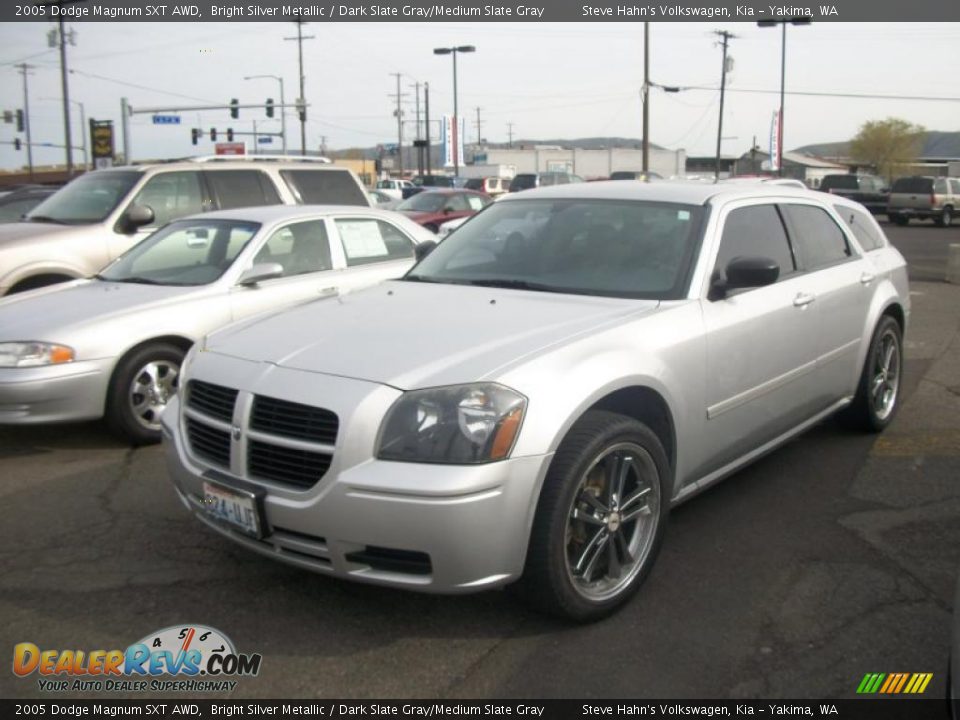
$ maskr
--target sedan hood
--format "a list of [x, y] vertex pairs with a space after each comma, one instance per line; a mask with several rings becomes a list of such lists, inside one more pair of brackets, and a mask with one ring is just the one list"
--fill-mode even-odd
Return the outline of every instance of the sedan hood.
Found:
[[592, 297], [466, 286], [393, 281], [332, 300], [318, 301], [211, 334], [206, 347], [208, 351], [283, 367], [377, 382], [404, 390], [494, 378], [497, 372], [547, 347], [602, 329], [606, 324], [651, 311], [659, 304], [653, 301]]
[[91, 280], [78, 280], [24, 293], [7, 296], [0, 301], [0, 341], [26, 341], [69, 342], [71, 334], [85, 325], [104, 322], [112, 317], [129, 314], [153, 305], [180, 299], [188, 293], [197, 292], [201, 288], [174, 286], [158, 286], [143, 284], [110, 282]]

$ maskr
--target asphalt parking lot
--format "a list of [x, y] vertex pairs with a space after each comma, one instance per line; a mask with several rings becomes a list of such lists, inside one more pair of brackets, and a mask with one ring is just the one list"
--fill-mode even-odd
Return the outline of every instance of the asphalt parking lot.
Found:
[[[260, 652], [264, 658], [259, 677], [243, 679], [232, 696], [313, 698], [492, 697], [850, 698], [866, 672], [933, 672], [927, 696], [943, 697], [954, 586], [960, 553], [960, 287], [940, 282], [949, 242], [960, 242], [960, 228], [885, 227], [912, 264], [913, 318], [907, 341], [906, 385], [899, 417], [882, 437], [852, 434], [831, 420], [674, 511], [663, 552], [643, 590], [620, 614], [584, 628], [566, 625], [530, 613], [501, 591], [466, 597], [433, 597], [363, 586], [311, 575], [253, 555], [208, 531], [186, 513], [167, 482], [160, 447], [132, 450], [120, 445], [96, 424], [0, 431], [0, 559], [0, 650], [28, 640], [43, 648], [122, 648], [160, 628], [185, 623], [204, 623], [226, 632], [241, 652]], [[0, 673], [0, 697], [43, 697], [33, 680]]]

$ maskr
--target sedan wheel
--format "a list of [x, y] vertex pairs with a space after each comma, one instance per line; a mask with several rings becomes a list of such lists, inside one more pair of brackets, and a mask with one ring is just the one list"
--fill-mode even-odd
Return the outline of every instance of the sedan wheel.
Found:
[[847, 425], [870, 432], [881, 432], [892, 420], [898, 407], [903, 363], [902, 334], [899, 324], [890, 315], [884, 315], [875, 329], [866, 357], [857, 392], [852, 403], [840, 416]]
[[636, 592], [652, 566], [662, 540], [668, 504], [665, 493], [671, 471], [661, 441], [647, 426], [629, 417], [604, 411], [590, 411], [573, 426], [558, 448], [544, 482], [531, 534], [524, 574], [515, 587], [528, 602], [540, 610], [572, 620], [583, 621], [596, 620], [613, 612]]
[[106, 419], [111, 429], [125, 440], [137, 445], [160, 442], [160, 418], [169, 401], [178, 391], [180, 370], [184, 354], [180, 348], [163, 343], [137, 348], [120, 361], [111, 380], [107, 403]]

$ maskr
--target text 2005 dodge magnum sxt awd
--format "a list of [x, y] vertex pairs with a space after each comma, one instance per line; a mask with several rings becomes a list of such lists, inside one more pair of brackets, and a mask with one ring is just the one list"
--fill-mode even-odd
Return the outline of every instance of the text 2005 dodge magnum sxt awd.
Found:
[[837, 411], [865, 430], [880, 431], [897, 409], [909, 299], [904, 261], [863, 207], [841, 198], [774, 184], [594, 183], [527, 191], [494, 204], [449, 236], [401, 280], [232, 326], [200, 342], [185, 360], [180, 397], [163, 416], [170, 472], [182, 501], [206, 524], [254, 550], [316, 572], [416, 590], [457, 593], [511, 584], [540, 609], [583, 621], [603, 616], [625, 602], [642, 582], [658, 554], [668, 509]]

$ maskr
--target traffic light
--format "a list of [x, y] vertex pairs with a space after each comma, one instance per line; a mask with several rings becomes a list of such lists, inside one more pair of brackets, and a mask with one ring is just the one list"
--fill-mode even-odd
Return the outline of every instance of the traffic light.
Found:
[[266, 101], [266, 115], [269, 119], [274, 117], [274, 102], [272, 98], [268, 98]]
[[21, 151], [21, 141], [19, 138], [15, 138], [13, 142], [14, 149], [17, 151]]
[[23, 132], [25, 128], [25, 119], [24, 112], [21, 108], [16, 111], [16, 124], [17, 132]]
[[197, 146], [201, 131], [196, 128], [192, 128], [191, 131], [192, 144]]
[[234, 138], [234, 132], [232, 128], [228, 128], [226, 132], [228, 142], [233, 142]]
[[216, 142], [217, 136], [217, 132], [216, 128], [211, 128], [210, 131], [210, 141], [212, 142]]
[[299, 118], [301, 122], [305, 122], [307, 118], [306, 117], [306, 104], [303, 98], [297, 98], [296, 102]]
[[230, 114], [231, 118], [235, 119], [239, 118], [239, 100], [235, 98], [230, 100], [230, 106], [231, 104]]

